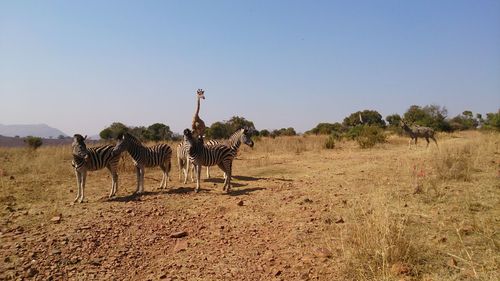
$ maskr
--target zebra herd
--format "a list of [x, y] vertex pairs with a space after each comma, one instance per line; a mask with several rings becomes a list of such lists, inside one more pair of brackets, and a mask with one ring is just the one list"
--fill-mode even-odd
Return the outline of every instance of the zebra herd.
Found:
[[[144, 179], [145, 167], [154, 167], [159, 166], [163, 173], [160, 189], [167, 187], [171, 165], [172, 150], [170, 146], [164, 143], [148, 147], [143, 145], [140, 140], [128, 132], [118, 136], [116, 145], [106, 145], [88, 148], [85, 143], [86, 137], [76, 133], [73, 138], [72, 149], [73, 159], [72, 163], [77, 179], [77, 196], [74, 201], [82, 203], [84, 199], [84, 191], [87, 172], [107, 168], [111, 174], [112, 185], [109, 197], [115, 196], [118, 188], [118, 177], [117, 170], [121, 155], [125, 151], [131, 156], [136, 169], [137, 183], [135, 194], [141, 194], [144, 190]], [[180, 176], [184, 172], [184, 183], [187, 182], [190, 163], [194, 167], [196, 178], [196, 193], [200, 188], [200, 175], [202, 166], [206, 166], [208, 178], [208, 167], [217, 165], [224, 173], [224, 183], [223, 190], [229, 192], [231, 187], [232, 163], [242, 142], [252, 148], [254, 144], [251, 139], [250, 130], [246, 128], [238, 129], [229, 139], [222, 141], [211, 140], [204, 144], [203, 136], [194, 137], [190, 129], [185, 129], [182, 142], [178, 145], [177, 154]]]

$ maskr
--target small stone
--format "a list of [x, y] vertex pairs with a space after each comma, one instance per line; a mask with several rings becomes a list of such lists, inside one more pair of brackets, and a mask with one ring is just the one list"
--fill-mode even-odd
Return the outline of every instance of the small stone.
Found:
[[340, 224], [345, 222], [341, 216], [340, 218], [335, 221], [336, 224]]
[[11, 177], [8, 179], [13, 180], [16, 178], [14, 176], [9, 176]]
[[158, 279], [164, 279], [168, 276], [164, 273], [158, 277], [160, 278]]
[[8, 256], [4, 258], [4, 262], [6, 263], [10, 263], [11, 262], [11, 258]]
[[395, 262], [391, 267], [391, 273], [394, 275], [410, 275], [411, 273], [411, 267], [408, 265], [402, 262]]
[[236, 204], [239, 206], [243, 206], [244, 205], [244, 201], [242, 200], [241, 200]]
[[181, 238], [186, 236], [189, 234], [185, 231], [179, 231], [181, 232], [177, 232], [170, 234], [170, 238]]
[[60, 255], [61, 253], [61, 251], [57, 249], [51, 251], [51, 255]]
[[178, 240], [176, 243], [175, 247], [174, 245], [174, 252], [179, 252], [187, 250], [188, 246], [187, 240]]
[[31, 278], [38, 274], [38, 270], [33, 268], [29, 268], [26, 273], [26, 276], [29, 278]]
[[91, 259], [89, 262], [90, 264], [95, 266], [99, 266], [101, 265], [101, 261], [99, 259], [93, 258], [95, 259]]
[[51, 218], [51, 222], [56, 223], [60, 223], [61, 219], [61, 216], [56, 216]]
[[132, 209], [128, 209], [127, 208], [126, 213], [132, 213]]
[[455, 267], [457, 266], [457, 262], [454, 258], [450, 258], [447, 262], [447, 265], [451, 267]]
[[331, 251], [326, 248], [322, 247], [323, 248], [317, 248], [314, 252], [315, 255], [319, 257], [327, 258], [331, 258], [333, 255]]

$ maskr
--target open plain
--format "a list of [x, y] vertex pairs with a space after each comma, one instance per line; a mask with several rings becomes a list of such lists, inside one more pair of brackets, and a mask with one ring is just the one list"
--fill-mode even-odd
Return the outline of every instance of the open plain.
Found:
[[389, 136], [387, 142], [370, 149], [361, 149], [353, 141], [336, 141], [334, 149], [323, 149], [326, 136], [302, 136], [257, 139], [253, 149], [243, 146], [233, 166], [234, 179], [232, 193], [222, 193], [222, 174], [218, 168], [211, 168], [212, 178], [206, 180], [204, 170], [201, 193], [193, 193], [195, 183], [183, 184], [178, 178], [178, 170], [174, 152], [167, 190], [158, 190], [161, 173], [158, 168], [145, 170], [145, 195], [132, 196], [135, 186], [135, 172], [129, 156], [124, 156], [120, 163], [118, 197], [108, 200], [111, 181], [108, 171], [88, 172], [85, 203], [72, 203], [76, 193], [76, 179], [71, 166], [71, 146], [43, 146], [35, 151], [24, 148], [0, 148], [0, 280], [354, 280], [498, 280], [500, 273], [500, 135], [491, 133], [464, 132], [437, 135], [439, 149], [433, 144], [426, 149], [424, 142], [409, 150], [406, 137]]

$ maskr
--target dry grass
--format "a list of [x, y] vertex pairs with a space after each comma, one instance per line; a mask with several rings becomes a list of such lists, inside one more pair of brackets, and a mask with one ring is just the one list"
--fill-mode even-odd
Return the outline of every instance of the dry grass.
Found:
[[[245, 208], [238, 207], [235, 202], [221, 195], [214, 182], [204, 181], [201, 186], [208, 192], [197, 194], [187, 194], [177, 197], [173, 194], [159, 195], [170, 217], [179, 214], [196, 216], [205, 212], [215, 212], [214, 218], [229, 218], [235, 230], [257, 229], [255, 233], [265, 233], [265, 238], [248, 238], [257, 245], [263, 241], [275, 257], [268, 257], [265, 250], [257, 261], [271, 267], [276, 263], [268, 260], [283, 258], [284, 268], [277, 268], [271, 276], [279, 270], [291, 280], [301, 279], [378, 280], [498, 280], [500, 259], [499, 226], [500, 208], [500, 135], [473, 132], [438, 135], [439, 149], [432, 145], [426, 149], [424, 142], [408, 150], [408, 138], [391, 135], [387, 137], [387, 142], [371, 149], [362, 149], [353, 141], [337, 141], [334, 149], [324, 149], [327, 136], [260, 138], [253, 149], [243, 145], [234, 165], [235, 175], [246, 176], [244, 180], [236, 178], [236, 199], [245, 199]], [[102, 199], [107, 195], [111, 182], [107, 170], [89, 173], [86, 196], [89, 203], [79, 206], [70, 206], [76, 190], [69, 146], [43, 147], [37, 150], [0, 148], [0, 204], [7, 207], [0, 210], [0, 228], [40, 226], [54, 214], [63, 213], [67, 217], [83, 220], [131, 207], [122, 202], [104, 203]], [[128, 155], [124, 155], [120, 170], [119, 196], [129, 195], [135, 188], [135, 171]], [[156, 189], [161, 174], [158, 169], [146, 169], [146, 191]], [[173, 155], [170, 187], [187, 188], [177, 181], [176, 143], [172, 143]], [[310, 253], [319, 246], [334, 253], [320, 260]], [[214, 245], [210, 238], [198, 238], [197, 245]], [[249, 252], [241, 252], [237, 242], [233, 241], [237, 256], [246, 256]], [[34, 216], [16, 216], [18, 210], [26, 210]], [[211, 263], [224, 267], [224, 260], [214, 259]], [[221, 178], [222, 174], [215, 168], [212, 176]], [[171, 256], [152, 261], [161, 265], [161, 260], [171, 260]], [[140, 240], [142, 233], [133, 238]], [[149, 201], [141, 202], [145, 208]]]

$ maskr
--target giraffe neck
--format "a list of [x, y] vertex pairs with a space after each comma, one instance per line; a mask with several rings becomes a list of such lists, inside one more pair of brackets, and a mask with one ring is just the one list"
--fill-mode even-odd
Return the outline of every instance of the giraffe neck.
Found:
[[195, 117], [198, 116], [200, 108], [200, 99], [198, 96], [197, 101], [197, 108], [195, 113]]

